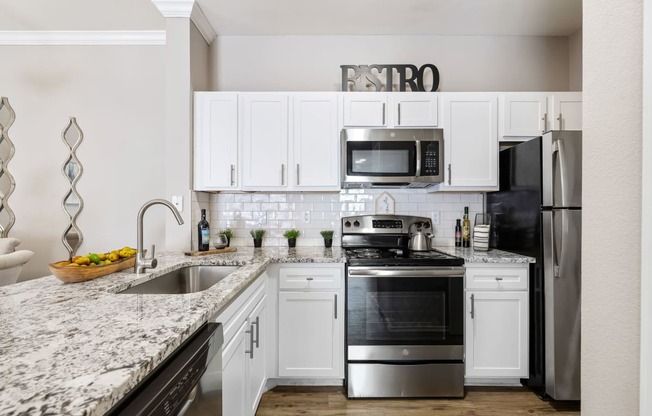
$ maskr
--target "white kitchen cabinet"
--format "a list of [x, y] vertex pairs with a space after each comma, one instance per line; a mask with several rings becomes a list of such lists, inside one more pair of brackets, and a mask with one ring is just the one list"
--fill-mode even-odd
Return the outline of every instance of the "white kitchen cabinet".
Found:
[[243, 165], [242, 190], [258, 191], [285, 190], [291, 191], [316, 190], [339, 190], [339, 165], [338, 144], [339, 138], [337, 93], [307, 93], [285, 94], [276, 93], [258, 94], [242, 93], [241, 98], [243, 103], [241, 113], [243, 121], [242, 131]]
[[539, 136], [548, 130], [547, 123], [547, 98], [548, 94], [544, 92], [525, 92], [523, 93], [505, 93], [500, 96], [500, 104], [501, 112], [499, 129], [501, 138], [510, 137], [535, 137]]
[[266, 382], [266, 350], [268, 346], [267, 327], [267, 276], [265, 272], [223, 311], [211, 321], [223, 322], [224, 338], [224, 345], [222, 354], [223, 362], [223, 414], [231, 416], [253, 416], [265, 388]]
[[334, 93], [296, 93], [291, 95], [293, 100], [293, 138], [292, 143], [293, 169], [290, 176], [290, 188], [296, 190], [340, 190], [339, 173], [339, 154], [338, 95]]
[[539, 136], [548, 130], [582, 130], [582, 92], [520, 92], [518, 93], [505, 93], [500, 96], [499, 136], [501, 141], [520, 141]]
[[282, 190], [288, 188], [288, 143], [289, 139], [288, 126], [288, 95], [273, 93], [248, 93], [240, 95], [242, 99], [242, 147], [243, 151], [242, 160], [242, 188], [246, 190]]
[[548, 107], [551, 120], [551, 130], [582, 130], [582, 96], [581, 92], [557, 92], [549, 97], [549, 103]]
[[238, 94], [234, 93], [208, 92], [196, 92], [195, 97], [194, 128], [194, 184], [193, 189], [206, 191], [219, 190], [237, 190], [239, 186], [238, 141]]
[[302, 264], [295, 267], [288, 265], [279, 268], [278, 319], [278, 377], [283, 378], [344, 379], [344, 318], [343, 269], [342, 265], [315, 265], [307, 266]]
[[469, 191], [489, 191], [498, 189], [497, 95], [493, 93], [444, 93], [442, 97], [442, 104], [444, 143], [444, 182], [435, 186], [432, 190]]
[[438, 93], [420, 92], [348, 92], [343, 94], [343, 126], [348, 127], [435, 127], [439, 124]]
[[519, 378], [528, 376], [529, 366], [529, 342], [528, 331], [529, 326], [528, 285], [528, 265], [480, 265], [467, 264], [465, 275], [465, 378], [467, 384], [492, 384], [511, 379], [517, 382]]

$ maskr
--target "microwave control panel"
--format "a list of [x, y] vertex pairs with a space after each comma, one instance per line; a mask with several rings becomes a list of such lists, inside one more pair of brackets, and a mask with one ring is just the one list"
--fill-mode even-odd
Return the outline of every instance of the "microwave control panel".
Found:
[[420, 141], [421, 149], [421, 176], [438, 176], [440, 169], [439, 163], [440, 155], [440, 142], [436, 141]]

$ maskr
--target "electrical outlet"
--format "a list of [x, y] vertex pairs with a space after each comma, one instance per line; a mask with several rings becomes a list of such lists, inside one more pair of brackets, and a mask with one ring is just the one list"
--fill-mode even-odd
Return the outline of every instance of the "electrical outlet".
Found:
[[179, 212], [182, 212], [183, 210], [183, 197], [181, 196], [172, 196], [172, 203]]
[[306, 223], [310, 223], [311, 221], [311, 211], [307, 210], [303, 212], [303, 222]]
[[439, 211], [432, 211], [431, 214], [432, 224], [435, 225], [440, 225], [440, 215]]

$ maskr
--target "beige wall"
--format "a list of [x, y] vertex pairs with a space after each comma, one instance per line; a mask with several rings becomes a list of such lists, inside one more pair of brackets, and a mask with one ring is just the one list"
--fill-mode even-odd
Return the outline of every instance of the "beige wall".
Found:
[[569, 41], [569, 91], [582, 91], [582, 29], [579, 29], [568, 37]]
[[434, 63], [440, 71], [440, 91], [567, 91], [569, 86], [568, 37], [486, 36], [236, 36], [221, 36], [211, 46], [212, 57], [213, 89], [249, 91], [336, 91], [341, 89], [340, 64], [396, 64], [411, 63], [419, 66], [426, 63]]
[[[61, 172], [61, 166], [68, 156], [67, 149], [60, 137], [69, 116], [75, 116], [85, 136], [77, 154], [85, 170], [77, 186], [85, 205], [77, 221], [85, 240], [78, 253], [103, 251], [136, 243], [136, 213], [145, 200], [162, 195], [164, 184], [160, 179], [166, 169], [160, 156], [164, 144], [163, 115], [163, 46], [1, 46], [0, 51], [3, 63], [0, 67], [0, 95], [8, 97], [16, 112], [16, 121], [9, 134], [16, 147], [16, 155], [8, 166], [16, 181], [16, 190], [8, 202], [16, 213], [17, 221], [9, 236], [22, 240], [21, 248], [33, 250], [36, 254], [23, 270], [21, 280], [49, 275], [47, 264], [68, 257], [60, 236], [67, 226], [67, 218], [60, 205], [68, 184]], [[153, 213], [147, 219], [147, 239], [164, 242], [161, 214]]]
[[642, 0], [632, 0], [624, 2], [584, 2], [584, 82], [583, 233], [582, 266], [583, 270], [582, 325], [582, 413], [591, 416], [637, 415], [639, 410], [639, 366], [641, 257], [640, 244], [641, 194], [642, 94]]

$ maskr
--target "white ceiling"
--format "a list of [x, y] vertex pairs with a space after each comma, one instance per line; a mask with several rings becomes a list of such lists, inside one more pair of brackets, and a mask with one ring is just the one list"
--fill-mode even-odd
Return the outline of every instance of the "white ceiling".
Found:
[[582, 26], [582, 0], [196, 0], [219, 36], [242, 35], [514, 35], [537, 36], [567, 36]]

